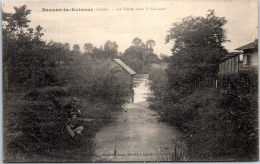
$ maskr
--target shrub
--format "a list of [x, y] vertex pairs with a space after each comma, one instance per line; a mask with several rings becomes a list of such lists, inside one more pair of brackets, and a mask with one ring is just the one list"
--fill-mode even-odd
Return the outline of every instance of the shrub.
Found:
[[230, 85], [230, 92], [221, 95], [221, 93], [207, 87], [195, 88], [194, 91], [189, 94], [183, 94], [182, 90], [186, 88], [176, 90], [174, 89], [168, 89], [167, 79], [164, 73], [158, 70], [150, 72], [150, 78], [153, 82], [151, 88], [155, 94], [150, 99], [150, 105], [151, 109], [157, 110], [162, 120], [170, 123], [174, 125], [184, 133], [188, 148], [189, 159], [194, 160], [239, 160], [243, 161], [250, 160], [258, 160], [258, 125], [257, 96], [257, 76], [256, 72], [244, 72], [236, 75], [226, 76], [219, 80], [221, 89], [227, 89]]

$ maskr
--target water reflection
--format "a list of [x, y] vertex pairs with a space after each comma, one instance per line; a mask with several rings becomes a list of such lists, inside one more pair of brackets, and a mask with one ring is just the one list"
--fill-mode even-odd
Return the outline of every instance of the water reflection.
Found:
[[99, 147], [92, 161], [115, 162], [152, 161], [181, 161], [186, 160], [184, 152], [186, 148], [185, 144], [180, 140], [181, 134], [177, 129], [165, 123], [158, 121], [159, 116], [156, 111], [149, 109], [147, 98], [151, 92], [149, 89], [150, 83], [147, 74], [139, 74], [134, 77], [133, 81], [134, 99], [134, 103], [126, 103], [124, 106], [124, 111], [118, 112], [116, 120], [110, 124], [104, 127], [96, 134], [95, 141]]
[[149, 88], [149, 85], [150, 81], [148, 79], [148, 74], [140, 74], [135, 77], [134, 77], [133, 81], [134, 85], [133, 91], [134, 89], [134, 95], [133, 102], [136, 103], [145, 102], [148, 96], [151, 92]]

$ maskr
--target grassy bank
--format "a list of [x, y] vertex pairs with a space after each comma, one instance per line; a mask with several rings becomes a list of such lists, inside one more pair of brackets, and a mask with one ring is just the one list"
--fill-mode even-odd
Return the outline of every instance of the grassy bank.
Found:
[[[71, 70], [73, 74], [72, 78], [78, 74], [81, 74], [75, 83], [68, 82], [61, 86], [49, 86], [29, 88], [23, 88], [15, 86], [4, 93], [4, 131], [5, 161], [15, 162], [16, 161], [32, 162], [49, 161], [90, 161], [92, 156], [97, 148], [93, 138], [98, 130], [109, 122], [113, 121], [114, 117], [111, 117], [111, 113], [115, 111], [120, 110], [122, 105], [126, 102], [127, 98], [131, 92], [130, 87], [130, 81], [127, 81], [128, 77], [120, 73], [111, 73], [106, 65], [103, 69], [99, 69], [98, 63], [92, 63], [93, 66], [88, 65], [88, 71], [80, 71], [75, 67]], [[79, 107], [77, 108], [82, 112], [79, 116], [80, 119], [91, 119], [94, 121], [88, 122], [80, 122], [84, 127], [82, 134], [76, 138], [71, 138], [65, 129], [65, 124], [69, 117], [65, 105], [76, 99]], [[65, 76], [64, 79], [72, 77]], [[92, 79], [88, 81], [85, 80]]]
[[223, 93], [214, 89], [203, 87], [195, 89], [188, 95], [183, 96], [181, 91], [169, 89], [167, 85], [167, 77], [164, 71], [156, 69], [150, 72], [150, 78], [153, 82], [151, 88], [155, 94], [150, 99], [151, 104], [150, 105], [151, 109], [156, 110], [160, 114], [161, 120], [172, 124], [184, 133], [185, 135], [184, 139], [188, 145], [188, 156], [189, 160], [198, 161], [207, 161], [211, 160], [218, 161], [232, 161], [237, 160], [241, 161], [254, 160], [258, 160], [258, 123], [257, 118], [258, 114], [257, 107], [257, 74], [253, 73], [249, 75], [245, 73], [229, 78], [223, 79], [221, 84], [231, 83], [232, 90], [228, 93]]

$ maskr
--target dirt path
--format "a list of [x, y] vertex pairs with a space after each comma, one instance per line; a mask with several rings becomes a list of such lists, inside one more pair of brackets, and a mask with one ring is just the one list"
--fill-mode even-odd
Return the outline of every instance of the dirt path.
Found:
[[148, 103], [146, 100], [147, 94], [150, 94], [149, 87], [149, 81], [147, 80], [148, 76], [146, 75], [141, 75], [134, 79], [136, 85], [134, 89], [135, 92], [134, 103], [129, 103], [124, 106], [124, 112], [117, 113], [117, 118], [115, 122], [104, 128], [96, 134], [95, 140], [100, 148], [98, 150], [95, 157], [94, 156], [94, 161], [162, 161], [185, 160], [185, 145], [179, 141], [180, 134], [175, 128], [164, 123], [158, 122], [158, 116], [156, 112], [149, 109], [148, 107]]

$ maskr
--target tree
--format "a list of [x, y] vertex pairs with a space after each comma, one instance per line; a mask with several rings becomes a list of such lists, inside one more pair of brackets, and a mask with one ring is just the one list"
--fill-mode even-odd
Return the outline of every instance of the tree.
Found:
[[14, 14], [8, 13], [3, 12], [3, 21], [6, 21], [7, 23], [6, 30], [10, 32], [16, 32], [21, 33], [23, 29], [28, 27], [28, 23], [31, 21], [26, 17], [31, 13], [31, 10], [25, 9], [27, 8], [26, 5], [24, 5], [20, 7], [14, 7], [15, 12]]
[[[98, 55], [102, 60], [92, 60], [90, 56], [80, 55], [80, 48], [78, 44], [74, 45], [71, 52], [69, 43], [50, 42], [46, 43], [40, 38], [44, 35], [41, 25], [34, 28], [29, 27], [27, 16], [30, 12], [24, 5], [20, 8], [15, 8], [15, 13], [3, 13], [5, 25], [3, 28], [3, 39], [4, 49], [3, 54], [4, 76], [11, 78], [6, 78], [4, 85], [10, 84], [10, 90], [6, 89], [4, 93], [4, 116], [5, 132], [4, 141], [6, 149], [4, 154], [8, 154], [7, 159], [13, 159], [9, 157], [20, 156], [15, 160], [41, 160], [42, 155], [54, 157], [60, 159], [77, 160], [80, 155], [83, 158], [93, 154], [95, 147], [91, 139], [94, 134], [94, 130], [89, 130], [89, 126], [82, 122], [80, 123], [88, 130], [83, 130], [81, 135], [73, 139], [66, 132], [65, 125], [70, 117], [71, 110], [67, 108], [73, 102], [79, 104], [80, 100], [75, 99], [75, 96], [91, 102], [93, 97], [98, 99], [92, 104], [100, 104], [99, 101], [103, 102], [100, 107], [101, 111], [97, 111], [97, 116], [93, 117], [95, 120], [101, 118], [106, 109], [112, 108], [106, 111], [111, 111], [119, 109], [125, 103], [127, 98], [131, 92], [130, 87], [130, 77], [121, 72], [116, 72], [110, 69], [108, 64], [104, 59], [105, 55], [116, 55], [118, 46], [115, 42], [108, 41], [105, 45], [99, 48], [93, 47], [93, 54]], [[72, 150], [76, 153], [70, 156], [67, 150]], [[88, 106], [82, 110], [91, 108], [88, 103]], [[81, 116], [86, 117], [83, 110]], [[78, 110], [81, 105], [77, 105]], [[83, 137], [89, 135], [89, 137]]]
[[70, 49], [70, 44], [66, 42], [64, 45], [64, 48], [69, 51]]
[[227, 53], [227, 51], [222, 45], [222, 43], [226, 42], [226, 32], [223, 27], [227, 22], [224, 17], [219, 17], [215, 16], [214, 10], [209, 10], [206, 17], [194, 17], [190, 16], [182, 19], [182, 21], [173, 24], [173, 25], [170, 29], [166, 38], [166, 42], [174, 41], [174, 46], [172, 50], [173, 55], [168, 69], [168, 75], [171, 85], [176, 87], [180, 84], [187, 83], [187, 86], [191, 81], [202, 80], [208, 77], [216, 76], [217, 65], [221, 57]]
[[94, 58], [95, 58], [99, 59], [104, 58], [105, 55], [104, 54], [103, 46], [99, 47], [101, 48], [94, 47], [93, 50], [93, 51], [90, 55]]
[[146, 45], [144, 44], [140, 38], [137, 37], [133, 39], [132, 44], [133, 45], [128, 48], [127, 48], [121, 57], [122, 60], [127, 63], [130, 67], [134, 68], [136, 72], [140, 73], [144, 71], [145, 66], [150, 64], [152, 63], [156, 63], [160, 60], [159, 59], [157, 55], [153, 53], [153, 48], [155, 45], [156, 44], [154, 40], [150, 39], [146, 41]]
[[153, 53], [153, 48], [156, 44], [156, 42], [154, 40], [150, 39], [146, 41], [146, 47], [149, 53]]
[[74, 44], [73, 47], [72, 53], [73, 52], [75, 54], [80, 54], [81, 53], [80, 50], [80, 46], [78, 44]]
[[[3, 52], [5, 81], [8, 81], [8, 84], [16, 83], [22, 85], [33, 85], [36, 77], [36, 72], [40, 74], [38, 70], [39, 69], [38, 65], [38, 61], [42, 60], [43, 62], [44, 57], [43, 55], [45, 42], [40, 39], [43, 35], [42, 30], [44, 29], [40, 26], [37, 26], [36, 29], [30, 28], [28, 24], [30, 21], [27, 17], [31, 11], [27, 9], [26, 5], [24, 5], [20, 7], [14, 7], [15, 13], [7, 13], [3, 12], [3, 20], [5, 25], [3, 28], [3, 42], [4, 46]], [[30, 80], [33, 84], [29, 82]]]
[[132, 44], [137, 47], [144, 45], [141, 39], [137, 37], [133, 39]]
[[117, 56], [118, 50], [117, 51], [118, 47], [118, 46], [116, 42], [113, 42], [109, 40], [104, 44], [104, 48], [105, 58], [109, 58]]
[[84, 46], [85, 53], [89, 54], [92, 53], [93, 53], [94, 46], [90, 43], [85, 43]]
[[36, 31], [34, 34], [34, 39], [39, 40], [40, 40], [40, 38], [45, 34], [41, 31], [43, 30], [43, 26], [42, 28], [39, 24], [35, 29]]

